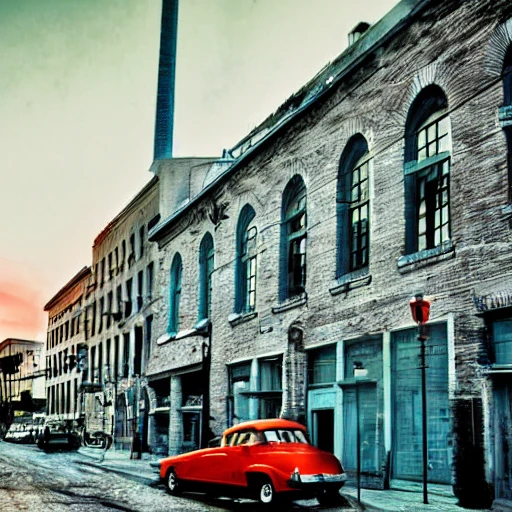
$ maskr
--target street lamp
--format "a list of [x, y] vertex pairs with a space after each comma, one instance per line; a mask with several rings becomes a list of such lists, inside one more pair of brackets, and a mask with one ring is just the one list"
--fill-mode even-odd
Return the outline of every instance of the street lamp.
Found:
[[410, 306], [413, 319], [418, 325], [418, 339], [420, 342], [420, 357], [421, 379], [422, 413], [422, 446], [423, 480], [423, 500], [424, 504], [428, 504], [427, 478], [428, 465], [427, 422], [426, 380], [425, 342], [428, 338], [426, 332], [425, 325], [429, 318], [430, 310], [430, 302], [424, 299], [422, 293], [418, 293], [410, 302]]
[[364, 368], [362, 362], [354, 361], [353, 364], [354, 377], [355, 381], [356, 405], [356, 447], [357, 451], [356, 456], [357, 488], [357, 502], [361, 504], [361, 451], [360, 428], [360, 415], [359, 411], [360, 407], [359, 402], [359, 385], [361, 381], [366, 379], [368, 372], [368, 370]]

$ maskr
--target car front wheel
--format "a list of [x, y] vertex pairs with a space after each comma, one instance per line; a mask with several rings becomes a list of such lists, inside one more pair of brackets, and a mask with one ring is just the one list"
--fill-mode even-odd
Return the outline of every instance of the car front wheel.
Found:
[[258, 490], [258, 498], [261, 503], [265, 505], [269, 505], [275, 503], [276, 497], [275, 491], [271, 481], [267, 478], [260, 480], [257, 488]]
[[174, 470], [171, 469], [168, 473], [167, 478], [167, 485], [169, 492], [173, 495], [179, 495], [181, 492], [181, 486], [177, 476]]

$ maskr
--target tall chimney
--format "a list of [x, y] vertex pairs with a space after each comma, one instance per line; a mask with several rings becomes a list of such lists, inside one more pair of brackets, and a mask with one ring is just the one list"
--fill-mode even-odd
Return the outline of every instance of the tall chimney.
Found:
[[175, 79], [178, 13], [178, 0], [162, 0], [162, 7], [159, 64], [155, 130], [154, 143], [154, 159], [172, 158], [173, 140], [174, 108]]

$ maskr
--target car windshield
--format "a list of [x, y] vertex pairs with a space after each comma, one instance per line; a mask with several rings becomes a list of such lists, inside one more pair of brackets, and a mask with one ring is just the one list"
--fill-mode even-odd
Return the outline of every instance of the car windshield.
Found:
[[291, 429], [276, 429], [274, 430], [265, 430], [263, 433], [265, 438], [267, 442], [299, 443], [309, 444], [304, 432], [298, 429], [293, 430]]

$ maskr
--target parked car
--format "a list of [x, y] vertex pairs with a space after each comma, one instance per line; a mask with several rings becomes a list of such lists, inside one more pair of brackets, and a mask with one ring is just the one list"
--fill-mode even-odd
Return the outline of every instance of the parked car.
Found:
[[340, 462], [333, 454], [320, 450], [309, 443], [305, 426], [298, 423], [282, 419], [269, 419], [244, 422], [228, 429], [223, 434], [220, 446], [198, 450], [160, 460], [160, 476], [172, 494], [179, 494], [183, 491], [190, 490], [225, 496], [247, 497], [257, 499], [264, 504], [269, 505], [275, 502], [277, 498], [287, 498], [291, 499], [315, 495], [322, 504], [332, 504], [340, 499], [339, 491], [346, 479], [346, 475]]
[[34, 443], [37, 436], [36, 431], [34, 426], [30, 424], [25, 424], [13, 423], [10, 427], [5, 436], [4, 440], [8, 442], [19, 443]]
[[68, 420], [61, 421], [50, 421], [45, 424], [43, 431], [38, 438], [37, 444], [39, 448], [48, 451], [59, 449], [68, 449], [75, 450], [79, 448], [81, 444], [81, 437], [79, 432], [75, 429], [73, 424]]

